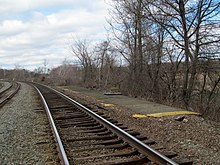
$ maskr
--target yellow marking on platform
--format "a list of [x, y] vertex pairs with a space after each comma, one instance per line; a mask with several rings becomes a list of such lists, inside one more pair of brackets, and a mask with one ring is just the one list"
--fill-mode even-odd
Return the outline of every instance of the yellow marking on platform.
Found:
[[147, 115], [141, 114], [135, 114], [131, 116], [135, 118], [139, 118], [154, 117], [161, 117], [168, 116], [183, 115], [200, 115], [200, 113], [189, 111], [177, 111], [173, 112], [164, 112], [160, 113], [146, 114]]
[[106, 107], [111, 107], [116, 105], [112, 104], [101, 103], [102, 105]]
[[141, 114], [133, 114], [132, 117], [135, 118], [146, 118], [148, 116]]

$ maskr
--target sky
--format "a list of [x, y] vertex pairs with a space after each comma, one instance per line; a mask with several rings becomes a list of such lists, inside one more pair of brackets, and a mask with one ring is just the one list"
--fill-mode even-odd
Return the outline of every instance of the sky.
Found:
[[70, 51], [69, 47], [73, 41], [73, 37], [84, 39], [91, 41], [100, 41], [107, 37], [105, 28], [107, 26], [108, 9], [109, 7], [106, 0], [91, 0], [93, 1], [85, 0], [0, 0], [0, 68], [8, 69], [12, 69], [16, 67], [32, 70], [44, 66], [45, 60], [48, 68], [52, 68], [58, 66], [65, 60], [72, 60], [74, 58]]

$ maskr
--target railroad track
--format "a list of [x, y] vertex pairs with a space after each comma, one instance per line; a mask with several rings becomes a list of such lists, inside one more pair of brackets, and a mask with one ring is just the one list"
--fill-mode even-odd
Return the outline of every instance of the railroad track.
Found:
[[20, 84], [16, 82], [10, 82], [10, 85], [4, 89], [5, 90], [0, 91], [0, 107], [1, 107], [5, 104], [17, 93], [20, 88]]
[[165, 151], [163, 147], [156, 147], [160, 152], [154, 149], [153, 148], [155, 142], [145, 137], [141, 136], [138, 132], [131, 130], [114, 120], [106, 116], [102, 113], [96, 110], [89, 109], [65, 95], [51, 88], [38, 84], [33, 84], [39, 93], [43, 102], [50, 124], [55, 139], [61, 163], [66, 165], [73, 164], [81, 165], [86, 164], [93, 165], [128, 164], [128, 165], [139, 164], [161, 164], [163, 165], [168, 164], [175, 165], [179, 164], [186, 165], [190, 165], [193, 163], [189, 160], [183, 159], [177, 159], [177, 154]]

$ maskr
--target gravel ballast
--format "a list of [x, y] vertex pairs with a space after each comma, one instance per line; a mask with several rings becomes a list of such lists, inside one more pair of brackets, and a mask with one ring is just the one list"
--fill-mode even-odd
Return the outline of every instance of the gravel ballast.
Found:
[[[56, 164], [54, 160], [56, 159], [52, 153], [54, 152], [52, 140], [50, 136], [47, 136], [49, 129], [46, 115], [39, 108], [40, 102], [35, 90], [30, 86], [26, 84], [21, 83], [21, 87], [19, 91], [5, 106], [0, 109], [0, 165], [19, 164], [36, 164], [40, 165], [47, 164]], [[47, 143], [43, 142], [47, 141]]]
[[[54, 165], [58, 164], [55, 147], [53, 140], [49, 134], [51, 134], [46, 115], [42, 109], [39, 98], [34, 88], [21, 82], [21, 87], [18, 93], [5, 105], [0, 110], [0, 165], [19, 164]], [[176, 120], [176, 117], [169, 117], [136, 119], [132, 117], [133, 111], [123, 106], [117, 105], [111, 107], [104, 107], [103, 112], [131, 129], [138, 131], [144, 136], [156, 141], [159, 145], [177, 153], [181, 157], [192, 159], [195, 165], [220, 165], [220, 124], [206, 120], [199, 116], [184, 116], [184, 119], [180, 121]], [[99, 108], [95, 105], [103, 106], [97, 99], [70, 90], [62, 89], [65, 93], [86, 105], [93, 108]]]
[[[213, 122], [205, 119], [200, 116], [190, 115], [178, 116], [184, 120], [177, 121], [177, 116], [155, 118], [151, 117], [140, 119], [133, 118], [132, 116], [135, 112], [133, 110], [119, 104], [116, 104], [112, 107], [104, 107], [103, 112], [131, 129], [135, 130], [146, 136], [150, 139], [155, 140], [158, 144], [158, 145], [166, 147], [169, 150], [178, 153], [180, 158], [185, 158], [189, 159], [193, 161], [195, 165], [220, 165], [220, 123]], [[71, 88], [58, 88], [70, 96], [76, 99], [80, 102], [91, 107], [97, 108], [96, 105], [103, 106], [103, 99], [101, 102], [94, 97], [89, 96], [83, 93], [72, 91]]]

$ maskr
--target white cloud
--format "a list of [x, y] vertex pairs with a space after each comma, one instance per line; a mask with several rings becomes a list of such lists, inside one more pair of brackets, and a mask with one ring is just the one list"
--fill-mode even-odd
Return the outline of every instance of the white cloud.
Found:
[[49, 64], [53, 64], [60, 63], [65, 57], [69, 56], [66, 50], [71, 35], [84, 36], [88, 37], [89, 39], [96, 40], [103, 39], [105, 36], [104, 26], [106, 23], [105, 19], [108, 13], [107, 6], [103, 0], [95, 0], [90, 3], [84, 0], [79, 1], [77, 0], [31, 0], [0, 0], [0, 67], [9, 66], [14, 67], [14, 64], [18, 64], [28, 69], [38, 67], [40, 63], [43, 64], [43, 60], [47, 59]]
[[1, 36], [8, 35], [15, 35], [24, 31], [27, 30], [27, 26], [24, 24], [23, 23], [21, 20], [7, 20], [3, 21], [0, 25], [0, 34]]

